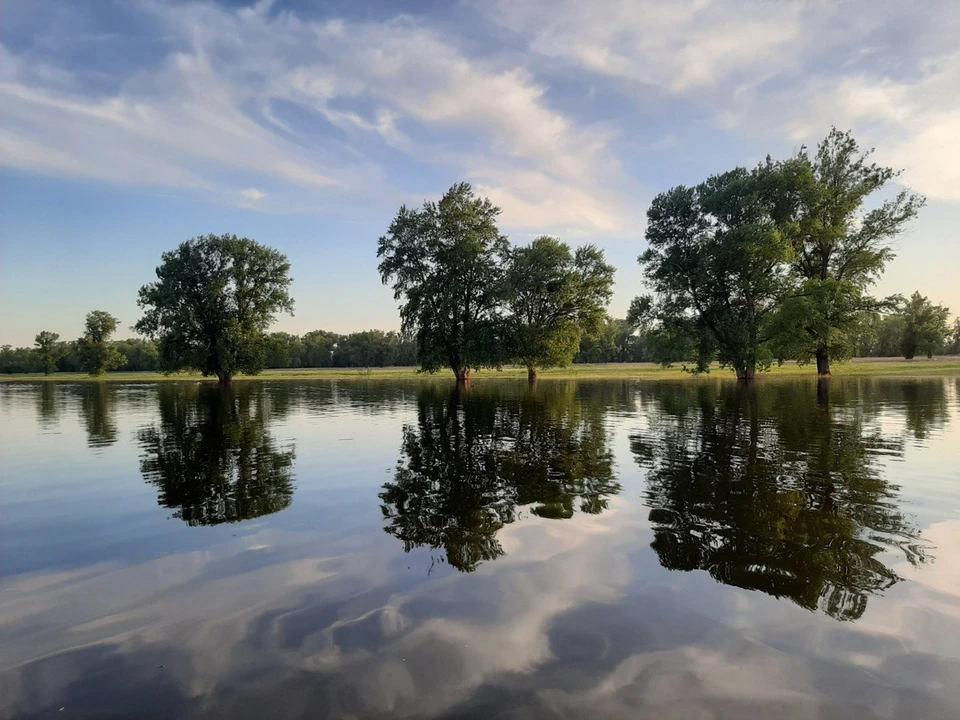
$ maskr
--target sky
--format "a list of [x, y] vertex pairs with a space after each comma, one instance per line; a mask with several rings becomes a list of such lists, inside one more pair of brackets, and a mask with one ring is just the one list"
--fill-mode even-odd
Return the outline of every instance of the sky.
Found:
[[320, 328], [341, 332], [399, 328], [397, 304], [377, 275], [376, 243], [401, 204], [418, 205], [464, 179], [502, 208], [501, 228], [516, 244], [550, 233], [572, 244], [596, 242], [618, 269], [611, 313], [619, 317], [643, 287], [636, 258], [644, 249], [645, 210], [656, 193], [730, 169], [815, 146], [832, 125], [852, 131], [878, 162], [903, 170], [897, 181], [928, 197], [928, 205], [896, 244], [897, 256], [874, 291], [880, 295], [920, 292], [960, 312], [960, 9], [955, 1], [695, 0], [611, 2], [604, 0], [350, 1], [0, 0], [0, 344], [29, 345], [41, 328], [77, 338], [88, 310], [105, 309], [120, 318], [124, 337], [139, 317], [137, 289], [152, 280], [162, 252], [203, 233], [234, 233], [281, 249], [291, 261], [296, 315], [279, 318], [275, 329], [298, 333]]

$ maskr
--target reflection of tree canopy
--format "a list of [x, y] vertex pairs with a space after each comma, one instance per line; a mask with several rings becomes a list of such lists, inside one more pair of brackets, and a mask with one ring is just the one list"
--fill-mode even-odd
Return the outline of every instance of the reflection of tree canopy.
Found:
[[254, 518], [284, 510], [292, 502], [294, 448], [277, 448], [267, 429], [268, 423], [289, 406], [289, 397], [281, 390], [269, 393], [258, 383], [241, 383], [231, 390], [209, 385], [191, 386], [168, 384], [159, 386], [160, 425], [143, 428], [138, 434], [142, 452], [140, 466], [145, 479], [159, 488], [159, 505], [176, 510], [175, 515], [191, 525], [212, 525]]
[[862, 408], [854, 405], [832, 408], [829, 403], [818, 403], [815, 388], [806, 384], [773, 384], [750, 389], [724, 384], [650, 387], [646, 400], [651, 429], [632, 438], [632, 448], [641, 466], [647, 470], [645, 498], [654, 527], [653, 547], [664, 567], [676, 570], [705, 569], [719, 582], [791, 599], [800, 606], [846, 620], [860, 618], [869, 597], [901, 579], [879, 557], [884, 550], [897, 546], [912, 563], [924, 560], [915, 532], [895, 507], [897, 488], [886, 482], [877, 466], [878, 456], [902, 454], [902, 440], [885, 440], [877, 429], [870, 429]]
[[386, 484], [380, 496], [388, 532], [402, 540], [407, 551], [422, 546], [445, 549], [448, 563], [464, 572], [474, 570], [482, 561], [496, 559], [504, 552], [496, 537], [498, 530], [518, 518], [518, 507], [529, 506], [532, 513], [546, 518], [570, 518], [577, 507], [581, 512], [600, 513], [606, 506], [606, 496], [620, 491], [613, 472], [613, 456], [608, 447], [601, 408], [591, 404], [571, 386], [546, 384], [534, 392], [521, 394], [498, 388], [449, 393], [427, 387], [418, 396], [418, 424], [404, 427], [401, 455], [393, 481]]
[[79, 385], [81, 414], [86, 426], [89, 447], [100, 448], [109, 446], [117, 442], [116, 407], [116, 389], [102, 382], [92, 382]]
[[56, 384], [52, 382], [39, 383], [39, 389], [36, 395], [37, 409], [37, 413], [40, 427], [45, 429], [55, 427], [59, 421], [62, 400], [57, 397]]

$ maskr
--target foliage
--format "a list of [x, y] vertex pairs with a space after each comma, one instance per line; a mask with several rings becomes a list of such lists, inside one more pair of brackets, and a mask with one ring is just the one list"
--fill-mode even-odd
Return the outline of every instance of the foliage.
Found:
[[386, 234], [379, 239], [377, 256], [381, 259], [378, 267], [383, 284], [392, 283], [395, 299], [403, 299], [400, 311], [404, 330], [416, 335], [418, 357], [423, 370], [431, 372], [449, 366], [460, 381], [469, 378], [470, 369], [499, 366], [501, 361], [500, 315], [504, 291], [502, 259], [507, 254], [507, 241], [495, 224], [501, 210], [486, 199], [476, 197], [469, 183], [460, 183], [451, 187], [438, 202], [426, 201], [420, 210], [401, 207]]
[[945, 349], [945, 353], [952, 355], [960, 355], [960, 318], [956, 318], [953, 324], [947, 346]]
[[113, 345], [120, 354], [125, 358], [123, 369], [129, 371], [144, 372], [157, 371], [159, 367], [159, 354], [156, 342], [148, 339], [136, 338], [127, 338], [129, 339], [115, 341]]
[[304, 346], [299, 337], [285, 332], [272, 332], [265, 338], [265, 354], [264, 367], [271, 368], [298, 368], [303, 366]]
[[333, 354], [341, 336], [335, 333], [322, 330], [315, 330], [303, 335], [302, 340], [303, 367], [331, 367]]
[[948, 325], [949, 309], [941, 305], [935, 305], [918, 292], [914, 292], [908, 301], [903, 301], [901, 314], [904, 322], [904, 327], [900, 348], [905, 359], [912, 359], [918, 353], [926, 354], [928, 358], [942, 347], [950, 331]]
[[77, 342], [77, 350], [81, 359], [81, 367], [91, 375], [96, 376], [102, 375], [107, 371], [122, 367], [126, 361], [124, 357], [109, 340], [119, 324], [119, 320], [105, 311], [91, 311], [86, 317], [84, 334]]
[[793, 247], [779, 229], [784, 183], [794, 168], [789, 164], [774, 164], [769, 160], [752, 171], [741, 168], [713, 177], [695, 187], [676, 187], [655, 197], [648, 211], [647, 250], [638, 258], [647, 282], [656, 294], [656, 298], [638, 298], [634, 315], [653, 321], [661, 352], [696, 360], [696, 371], [706, 371], [712, 359], [735, 369], [739, 378], [752, 379], [757, 366], [768, 366], [773, 359], [774, 318], [791, 285], [788, 269], [794, 258]]
[[138, 304], [147, 311], [136, 325], [137, 331], [159, 340], [160, 366], [166, 372], [195, 368], [205, 375], [216, 375], [221, 382], [229, 382], [237, 371], [256, 375], [265, 363], [265, 333], [279, 311], [293, 312], [293, 301], [288, 292], [290, 265], [284, 255], [253, 240], [232, 235], [207, 235], [184, 242], [174, 251], [165, 252], [156, 273], [158, 280], [140, 288]]
[[35, 349], [23, 347], [16, 348], [9, 344], [0, 347], [0, 373], [8, 374], [37, 372], [40, 368], [39, 358]]
[[335, 352], [333, 365], [337, 367], [382, 367], [396, 364], [396, 350], [399, 343], [399, 334], [392, 332], [386, 332], [379, 330], [369, 330], [344, 336], [338, 344]]
[[922, 196], [903, 190], [873, 210], [863, 211], [864, 202], [900, 174], [869, 161], [872, 151], [861, 151], [851, 134], [833, 128], [819, 146], [812, 160], [804, 147], [796, 156], [790, 182], [790, 223], [784, 223], [796, 251], [793, 268], [801, 282], [795, 295], [787, 301], [781, 327], [780, 354], [806, 362], [816, 357], [820, 374], [829, 374], [831, 358], [847, 358], [853, 353], [853, 342], [861, 312], [877, 310], [879, 306], [865, 291], [877, 279], [893, 255], [890, 243], [899, 236], [925, 203]]
[[59, 334], [48, 331], [42, 331], [36, 335], [35, 340], [36, 353], [39, 364], [45, 375], [49, 375], [56, 370], [57, 361], [67, 352], [59, 340]]
[[527, 367], [532, 380], [536, 369], [568, 365], [576, 354], [583, 336], [596, 334], [601, 328], [612, 292], [615, 269], [605, 262], [603, 251], [592, 245], [581, 246], [573, 254], [567, 245], [552, 237], [543, 236], [534, 240], [529, 246], [513, 248], [509, 253], [506, 274], [508, 305], [510, 312], [508, 337], [513, 362]]
[[598, 331], [591, 335], [583, 335], [577, 355], [573, 358], [575, 363], [629, 363], [642, 362], [651, 360], [647, 347], [648, 338], [633, 324], [628, 320], [605, 316]]

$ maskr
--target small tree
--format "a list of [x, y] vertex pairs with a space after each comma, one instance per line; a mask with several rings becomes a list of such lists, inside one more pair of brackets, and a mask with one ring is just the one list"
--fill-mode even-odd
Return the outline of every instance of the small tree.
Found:
[[901, 343], [901, 351], [905, 359], [912, 359], [919, 353], [925, 353], [929, 359], [941, 348], [949, 332], [948, 324], [949, 308], [933, 304], [918, 292], [914, 292], [908, 301], [903, 303], [904, 328]]
[[110, 338], [115, 331], [119, 324], [119, 320], [106, 311], [91, 311], [86, 317], [84, 335], [77, 341], [77, 349], [81, 358], [82, 366], [92, 377], [102, 375], [107, 371], [117, 369], [125, 365], [126, 359], [110, 342]]
[[438, 202], [426, 201], [419, 211], [403, 206], [378, 244], [379, 270], [383, 284], [392, 283], [395, 300], [403, 299], [400, 312], [404, 330], [415, 333], [419, 361], [423, 370], [433, 372], [443, 367], [451, 367], [459, 383], [468, 380], [472, 369], [499, 366], [503, 359], [499, 320], [503, 301], [503, 260], [508, 250], [507, 238], [498, 231], [496, 220], [501, 211], [487, 199], [476, 197], [469, 183], [460, 183], [451, 187]]
[[793, 248], [778, 226], [783, 178], [789, 174], [790, 166], [769, 161], [752, 171], [741, 168], [711, 178], [696, 187], [676, 187], [655, 197], [648, 211], [647, 250], [638, 258], [646, 279], [657, 298], [638, 298], [631, 310], [631, 317], [653, 319], [660, 355], [672, 359], [694, 356], [697, 371], [706, 371], [712, 359], [735, 369], [738, 379], [753, 380], [757, 368], [772, 362], [773, 321], [790, 286], [789, 264], [793, 259]]
[[615, 269], [604, 261], [604, 253], [593, 245], [581, 246], [574, 255], [567, 245], [555, 238], [544, 236], [536, 239], [528, 246], [515, 248], [510, 253], [506, 272], [508, 304], [511, 312], [509, 321], [511, 354], [513, 361], [526, 367], [530, 383], [536, 380], [537, 369], [571, 364], [584, 334], [596, 334], [600, 330], [611, 295]]
[[251, 239], [227, 235], [208, 235], [184, 242], [176, 250], [163, 253], [161, 265], [156, 269], [158, 280], [140, 288], [138, 304], [147, 311], [134, 327], [137, 331], [159, 340], [160, 366], [166, 373], [195, 368], [207, 376], [216, 375], [221, 384], [229, 384], [236, 373], [257, 374], [263, 369], [266, 357], [265, 342], [266, 331], [280, 311], [293, 312], [293, 301], [288, 292], [290, 264], [284, 255]]
[[66, 349], [59, 340], [60, 336], [56, 333], [48, 331], [42, 331], [35, 336], [35, 345], [38, 358], [45, 375], [49, 375], [56, 371], [57, 363], [66, 353]]

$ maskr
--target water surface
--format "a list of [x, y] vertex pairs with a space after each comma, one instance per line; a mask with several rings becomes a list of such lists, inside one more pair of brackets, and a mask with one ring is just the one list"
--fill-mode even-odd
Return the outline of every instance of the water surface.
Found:
[[750, 390], [722, 380], [558, 382], [481, 381], [461, 394], [441, 382], [242, 382], [230, 392], [195, 383], [143, 384], [0, 383], [0, 717], [289, 718], [343, 717], [955, 718], [960, 700], [960, 378], [837, 378], [831, 381], [764, 379]]

